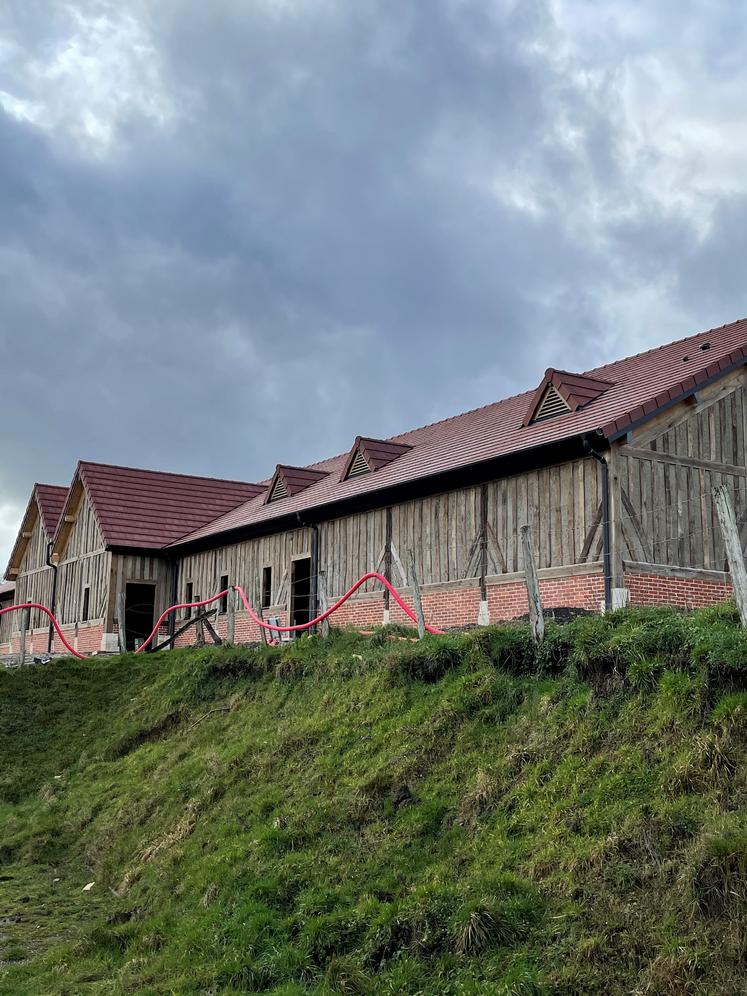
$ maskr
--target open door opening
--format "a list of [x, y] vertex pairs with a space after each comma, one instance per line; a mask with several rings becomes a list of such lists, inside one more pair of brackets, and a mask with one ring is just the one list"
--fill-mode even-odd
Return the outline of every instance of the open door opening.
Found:
[[125, 615], [126, 647], [128, 651], [136, 649], [136, 640], [138, 645], [145, 640], [152, 630], [154, 623], [155, 595], [155, 585], [150, 584], [127, 582], [125, 589]]
[[311, 558], [304, 558], [293, 561], [291, 567], [291, 604], [290, 609], [291, 625], [297, 625], [307, 623], [311, 620]]

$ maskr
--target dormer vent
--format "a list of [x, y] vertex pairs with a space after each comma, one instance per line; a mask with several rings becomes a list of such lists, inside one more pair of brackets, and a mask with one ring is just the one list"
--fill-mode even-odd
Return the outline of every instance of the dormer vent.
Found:
[[358, 450], [354, 457], [347, 475], [348, 478], [357, 477], [371, 472], [371, 468], [360, 450]]
[[554, 386], [548, 385], [538, 406], [532, 421], [537, 422], [564, 414], [570, 411], [569, 407], [557, 390]]
[[268, 490], [266, 502], [271, 503], [293, 496], [328, 476], [328, 472], [307, 468], [302, 468], [285, 465], [277, 465], [276, 470]]
[[283, 477], [277, 477], [269, 493], [268, 502], [280, 500], [288, 496], [287, 486]]
[[362, 476], [381, 469], [401, 456], [412, 448], [409, 444], [358, 436], [351, 450], [342, 476], [343, 480]]
[[586, 375], [572, 373], [548, 368], [542, 382], [532, 396], [523, 424], [525, 426], [578, 411], [594, 401], [614, 384]]

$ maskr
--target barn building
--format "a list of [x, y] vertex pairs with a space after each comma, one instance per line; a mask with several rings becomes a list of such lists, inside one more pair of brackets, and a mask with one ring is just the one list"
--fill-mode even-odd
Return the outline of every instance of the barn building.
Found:
[[[243, 585], [254, 604], [282, 622], [304, 622], [369, 570], [378, 569], [408, 596], [408, 561], [413, 553], [427, 619], [445, 628], [512, 618], [527, 612], [519, 528], [530, 523], [544, 606], [598, 610], [626, 604], [670, 603], [684, 607], [716, 603], [731, 595], [730, 579], [711, 489], [725, 483], [733, 495], [744, 547], [747, 536], [747, 370], [747, 323], [745, 319], [583, 373], [549, 369], [540, 383], [526, 393], [384, 440], [356, 436], [348, 452], [302, 468], [278, 464], [271, 478], [256, 485], [80, 463], [49, 538], [49, 567], [44, 565], [43, 537], [27, 535], [45, 527], [37, 487], [12, 556], [6, 577], [16, 583], [16, 603], [33, 590], [52, 592], [57, 573], [56, 613], [69, 637], [83, 651], [116, 648], [119, 594], [124, 593], [128, 640], [140, 638], [166, 604], [206, 597], [233, 583]], [[404, 618], [379, 584], [369, 582], [335, 615], [336, 624], [379, 624]], [[240, 611], [236, 618], [236, 640], [257, 640], [257, 627]], [[225, 601], [219, 607], [215, 629], [225, 636]], [[33, 643], [46, 641], [46, 628], [36, 626]], [[194, 626], [176, 641], [194, 640]]]

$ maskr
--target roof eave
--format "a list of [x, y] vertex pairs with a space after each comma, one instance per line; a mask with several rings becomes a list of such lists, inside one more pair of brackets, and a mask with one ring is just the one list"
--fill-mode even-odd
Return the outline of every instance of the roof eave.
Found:
[[626, 415], [614, 420], [602, 427], [602, 431], [606, 439], [612, 443], [638, 428], [654, 417], [675, 406], [726, 375], [746, 365], [747, 357], [747, 347], [740, 347], [721, 359], [687, 377], [678, 385], [663, 392], [633, 409]]
[[468, 487], [517, 473], [524, 469], [560, 462], [588, 454], [583, 441], [593, 439], [593, 449], [606, 448], [606, 442], [600, 431], [592, 429], [570, 435], [553, 441], [427, 476], [307, 508], [298, 509], [280, 516], [232, 528], [207, 536], [177, 541], [165, 549], [172, 556], [181, 556], [186, 553], [229, 545], [243, 540], [284, 531], [289, 528], [297, 528], [300, 516], [305, 524], [320, 522], [433, 494], [438, 494], [456, 487]]

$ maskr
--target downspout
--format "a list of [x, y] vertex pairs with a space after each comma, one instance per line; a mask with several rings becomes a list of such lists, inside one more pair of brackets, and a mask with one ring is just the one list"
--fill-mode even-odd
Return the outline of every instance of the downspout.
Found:
[[[51, 603], [49, 607], [52, 614], [55, 616], [58, 578], [58, 568], [57, 564], [52, 562], [51, 555], [53, 545], [53, 541], [47, 542], [46, 559], [46, 564], [53, 569], [53, 578], [51, 595], [50, 599]], [[54, 630], [52, 621], [50, 619], [48, 634], [48, 644], [47, 653], [52, 654]]]
[[[313, 619], [318, 615], [318, 575], [319, 553], [319, 526], [315, 523], [304, 522], [299, 511], [296, 516], [299, 526], [310, 528], [312, 532], [311, 544], [310, 591], [310, 618]], [[313, 627], [310, 632], [316, 633], [316, 627]]]
[[588, 438], [584, 437], [583, 443], [585, 451], [601, 465], [602, 471], [602, 526], [605, 612], [609, 612], [612, 608], [612, 585], [611, 552], [610, 507], [609, 482], [609, 468], [608, 461], [593, 448]]

